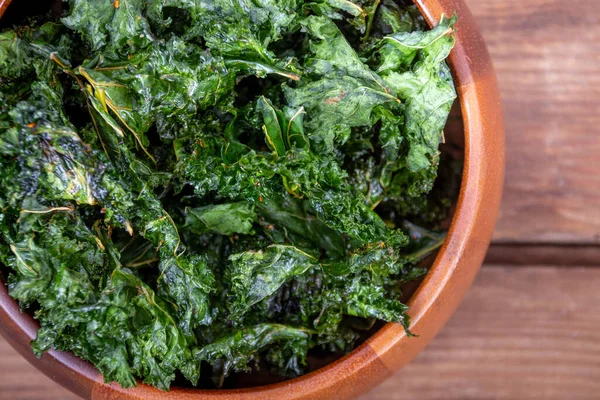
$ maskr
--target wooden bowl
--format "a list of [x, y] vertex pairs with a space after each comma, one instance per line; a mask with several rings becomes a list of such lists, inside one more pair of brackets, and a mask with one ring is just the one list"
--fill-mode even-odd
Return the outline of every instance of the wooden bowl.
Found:
[[[407, 337], [402, 327], [393, 323], [386, 324], [363, 344], [348, 355], [320, 369], [298, 378], [275, 384], [243, 389], [209, 390], [174, 388], [167, 393], [141, 383], [134, 389], [123, 389], [117, 384], [105, 384], [101, 375], [92, 365], [69, 353], [50, 351], [39, 360], [33, 355], [29, 342], [35, 338], [38, 326], [31, 316], [21, 313], [16, 302], [8, 296], [6, 286], [0, 284], [0, 333], [31, 363], [51, 378], [80, 396], [94, 400], [107, 399], [250, 399], [339, 399], [355, 397], [374, 387], [411, 360], [430, 342], [453, 313], [474, 279], [488, 248], [500, 205], [504, 170], [504, 134], [500, 99], [492, 63], [475, 21], [463, 0], [414, 0], [428, 22], [434, 25], [443, 13], [447, 15], [458, 14], [459, 20], [456, 26], [456, 45], [450, 56], [449, 61], [454, 75], [463, 116], [465, 149], [462, 183], [456, 209], [445, 244], [439, 252], [429, 273], [408, 302], [412, 321], [411, 328], [419, 337]], [[11, 0], [0, 0], [0, 18], [3, 13]]]

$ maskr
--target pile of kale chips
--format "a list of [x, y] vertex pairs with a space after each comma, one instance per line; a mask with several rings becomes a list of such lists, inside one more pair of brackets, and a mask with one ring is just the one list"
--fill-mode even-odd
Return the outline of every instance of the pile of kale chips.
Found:
[[0, 262], [11, 272], [7, 278], [10, 294], [42, 325], [32, 345], [38, 355], [51, 348], [70, 351], [96, 365], [107, 380], [134, 387], [138, 378], [165, 391], [179, 374], [196, 385], [202, 365], [210, 366], [218, 386], [228, 374], [261, 365], [286, 378], [304, 373], [308, 350], [350, 352], [363, 331], [378, 320], [409, 324], [406, 306], [399, 301], [402, 285], [426, 272], [416, 264], [443, 242], [444, 234], [432, 232], [446, 213], [449, 199], [429, 195], [436, 177], [440, 156], [438, 149], [455, 92], [446, 58], [454, 44], [453, 19], [443, 18], [434, 30], [428, 30], [415, 7], [392, 1], [304, 0], [71, 0], [63, 4], [62, 16], [35, 17], [0, 35]]

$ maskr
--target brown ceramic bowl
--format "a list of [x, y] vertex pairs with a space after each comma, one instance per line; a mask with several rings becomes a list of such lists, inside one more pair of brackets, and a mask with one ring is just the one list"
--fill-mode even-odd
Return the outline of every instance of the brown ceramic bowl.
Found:
[[[456, 28], [456, 46], [450, 55], [450, 62], [458, 91], [464, 129], [464, 167], [461, 188], [455, 212], [445, 244], [439, 252], [428, 274], [410, 299], [411, 330], [420, 336], [408, 338], [400, 325], [387, 323], [350, 354], [309, 374], [289, 381], [259, 387], [221, 390], [209, 390], [174, 388], [168, 394], [141, 383], [134, 389], [123, 389], [117, 384], [106, 385], [97, 370], [90, 364], [69, 353], [50, 351], [40, 359], [34, 357], [29, 342], [35, 338], [38, 326], [31, 316], [20, 312], [17, 303], [8, 296], [5, 285], [0, 285], [0, 333], [30, 362], [54, 380], [82, 397], [96, 400], [105, 399], [243, 399], [251, 398], [270, 399], [338, 399], [355, 397], [374, 387], [411, 360], [430, 342], [454, 312], [476, 275], [489, 245], [500, 205], [504, 168], [504, 135], [500, 100], [495, 76], [490, 57], [474, 20], [463, 0], [414, 0], [429, 23], [436, 23], [442, 14], [451, 15], [456, 12], [460, 18]], [[3, 13], [11, 0], [0, 0], [0, 18]]]

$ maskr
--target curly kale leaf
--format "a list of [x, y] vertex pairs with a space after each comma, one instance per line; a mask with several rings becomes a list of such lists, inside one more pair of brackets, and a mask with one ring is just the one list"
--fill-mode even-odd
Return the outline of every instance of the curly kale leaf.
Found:
[[386, 35], [391, 33], [406, 32], [423, 31], [427, 30], [427, 24], [417, 7], [405, 7], [400, 5], [399, 2], [392, 0], [381, 0], [377, 8], [378, 16], [374, 21], [374, 27], [373, 31], [379, 36]]
[[332, 21], [326, 18], [312, 16], [303, 21], [303, 27], [311, 37], [310, 52], [305, 64], [307, 74], [314, 75], [316, 79], [303, 81], [295, 88], [286, 88], [285, 95], [288, 102], [292, 107], [303, 107], [307, 113], [307, 127], [310, 131], [309, 138], [313, 144], [313, 149], [319, 153], [331, 153], [335, 142], [344, 143], [350, 134], [350, 128], [373, 125], [372, 116], [373, 108], [381, 104], [399, 102], [390, 92], [382, 78], [361, 61], [360, 57], [348, 42], [342, 33]]
[[195, 208], [190, 208], [186, 209], [186, 227], [194, 232], [201, 233], [208, 231], [228, 236], [235, 233], [244, 234], [252, 234], [253, 223], [257, 217], [252, 204], [240, 202], [241, 203], [233, 203], [212, 205]]
[[443, 243], [445, 234], [431, 230], [445, 217], [452, 196], [439, 183], [455, 185], [457, 169], [444, 159], [434, 191], [442, 132], [455, 92], [446, 59], [453, 45], [454, 18], [443, 18], [435, 29], [427, 30], [417, 8], [388, 0], [242, 0], [67, 0], [61, 19], [46, 14], [0, 34], [0, 262], [7, 270], [8, 293], [41, 323], [32, 348], [38, 356], [52, 348], [69, 351], [95, 364], [107, 382], [116, 381], [124, 387], [133, 387], [138, 379], [164, 390], [181, 374], [193, 384], [206, 385], [199, 372], [210, 366], [214, 383], [221, 387], [226, 376], [266, 364], [273, 373], [290, 378], [306, 372], [309, 350], [349, 352], [376, 320], [400, 323], [409, 331], [408, 307], [400, 301], [405, 284], [427, 272], [419, 264]]
[[226, 280], [230, 287], [230, 316], [233, 320], [244, 313], [253, 305], [276, 292], [282, 285], [294, 277], [303, 273], [315, 264], [316, 258], [292, 246], [272, 245], [264, 251], [239, 253], [230, 257], [231, 264], [226, 273]]
[[197, 351], [196, 356], [201, 360], [209, 362], [216, 367], [214, 374], [215, 381], [220, 386], [227, 375], [232, 371], [251, 371], [251, 362], [258, 362], [261, 356], [261, 352], [267, 351], [267, 356], [284, 374], [291, 373], [298, 375], [302, 372], [302, 368], [306, 363], [306, 355], [310, 342], [310, 332], [304, 329], [284, 325], [264, 323], [242, 329], [221, 338]]
[[405, 242], [404, 235], [400, 232], [389, 230], [383, 221], [367, 204], [365, 200], [344, 183], [346, 174], [333, 159], [316, 155], [307, 150], [290, 150], [281, 158], [249, 151], [231, 165], [227, 165], [217, 151], [226, 149], [227, 143], [220, 144], [220, 148], [209, 145], [208, 140], [199, 145], [194, 156], [183, 162], [187, 181], [194, 185], [198, 194], [205, 195], [211, 192], [216, 192], [223, 197], [235, 200], [249, 199], [258, 203], [272, 199], [276, 193], [285, 190], [297, 197], [307, 197], [318, 218], [331, 228], [349, 236], [360, 244], [364, 244], [388, 240], [392, 243], [401, 244]]
[[199, 369], [189, 347], [194, 345], [196, 339], [183, 333], [171, 315], [173, 306], [154, 294], [153, 290], [130, 271], [119, 265], [119, 251], [113, 244], [108, 231], [99, 221], [90, 230], [83, 222], [80, 216], [59, 207], [43, 208], [29, 198], [25, 203], [30, 207], [22, 210], [15, 229], [2, 228], [2, 238], [13, 254], [2, 261], [16, 272], [9, 280], [9, 293], [24, 304], [39, 303], [39, 310], [34, 314], [42, 326], [32, 347], [38, 355], [52, 347], [70, 351], [91, 361], [101, 370], [107, 382], [116, 381], [126, 387], [135, 386], [135, 376], [142, 376], [145, 382], [167, 390], [178, 369], [191, 381], [198, 381]]
[[[211, 274], [202, 260], [192, 256], [182, 256], [178, 253], [180, 241], [178, 231], [170, 217], [164, 210], [159, 200], [143, 187], [138, 188], [124, 181], [116, 170], [104, 160], [103, 153], [90, 151], [82, 141], [64, 114], [51, 107], [60, 104], [60, 95], [43, 83], [35, 83], [31, 100], [20, 102], [10, 113], [14, 126], [5, 132], [0, 139], [0, 153], [15, 158], [21, 167], [21, 174], [25, 177], [37, 176], [41, 178], [34, 182], [28, 181], [24, 183], [28, 192], [37, 193], [50, 201], [69, 200], [79, 205], [101, 205], [106, 216], [105, 220], [122, 227], [131, 233], [138, 230], [160, 250], [160, 260], [159, 267], [163, 274], [159, 286], [168, 296], [177, 299], [182, 319], [181, 323], [187, 331], [200, 322], [208, 310], [207, 294], [212, 288]], [[141, 178], [131, 168], [129, 174], [131, 182], [140, 182]]]
[[262, 224], [265, 229], [265, 233], [271, 237], [275, 243], [300, 243], [305, 248], [316, 248], [324, 250], [333, 258], [344, 257], [347, 240], [344, 235], [332, 229], [316, 217], [316, 213], [308, 201], [296, 198], [290, 195], [282, 195], [265, 201], [257, 205], [257, 211], [264, 220]]
[[61, 20], [64, 25], [80, 34], [89, 45], [93, 52], [104, 50], [109, 54], [124, 55], [132, 54], [148, 46], [154, 39], [147, 20], [142, 15], [145, 5], [145, 0], [126, 0], [120, 1], [102, 0], [98, 1], [70, 0], [70, 13]]
[[[385, 71], [384, 79], [393, 91], [406, 103], [405, 118], [405, 133], [410, 142], [407, 164], [408, 171], [415, 172], [429, 168], [437, 163], [438, 153], [438, 149], [441, 139], [440, 133], [443, 129], [452, 104], [456, 98], [456, 94], [449, 69], [444, 61], [455, 43], [452, 35], [452, 25], [457, 21], [455, 17], [451, 19], [443, 18], [434, 30], [423, 33], [401, 33], [386, 37], [382, 40], [387, 43], [379, 50], [384, 60], [378, 71]], [[418, 52], [420, 58], [410, 70], [406, 71], [406, 63], [411, 64]]]
[[[414, 279], [422, 275], [424, 270], [412, 267], [412, 263], [430, 253], [432, 247], [439, 245], [439, 238], [415, 226], [412, 232], [420, 232], [421, 236], [414, 235], [415, 241], [411, 243], [414, 254], [400, 255], [393, 249], [381, 245], [357, 251], [342, 260], [320, 262], [313, 256], [291, 246], [271, 246], [262, 252], [246, 252], [229, 257], [232, 262], [226, 274], [226, 284], [228, 288], [230, 317], [237, 324], [257, 323], [265, 319], [281, 321], [294, 326], [307, 326], [319, 335], [321, 343], [336, 342], [346, 327], [341, 323], [346, 316], [373, 318], [400, 323], [408, 329], [409, 319], [406, 314], [407, 306], [396, 299], [389, 297], [386, 287], [394, 282]], [[353, 342], [357, 337], [350, 337], [348, 341]]]

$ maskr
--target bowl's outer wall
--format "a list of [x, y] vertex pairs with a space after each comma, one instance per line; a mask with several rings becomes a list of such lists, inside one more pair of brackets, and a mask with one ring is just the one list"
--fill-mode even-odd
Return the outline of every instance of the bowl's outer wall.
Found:
[[[38, 325], [30, 316], [20, 313], [18, 305], [8, 296], [5, 284], [0, 286], [0, 332], [25, 358], [51, 378], [80, 396], [94, 400], [123, 399], [242, 399], [252, 398], [271, 399], [335, 399], [352, 398], [371, 389], [415, 357], [435, 336], [453, 313], [471, 284], [482, 262], [490, 242], [500, 205], [504, 170], [504, 132], [499, 92], [490, 57], [473, 17], [462, 0], [414, 0], [430, 24], [435, 24], [443, 14], [458, 14], [459, 20], [456, 26], [456, 45], [449, 57], [460, 100], [465, 128], [465, 160], [462, 184], [455, 214], [446, 242], [440, 251], [428, 275], [410, 300], [411, 330], [418, 334], [418, 338], [408, 338], [401, 326], [389, 323], [349, 355], [317, 371], [283, 383], [248, 389], [214, 391], [175, 388], [166, 393], [140, 383], [136, 388], [126, 390], [115, 384], [107, 385], [93, 366], [69, 353], [50, 351], [38, 360], [33, 356], [29, 342], [35, 337]], [[0, 18], [10, 1], [0, 0]]]

